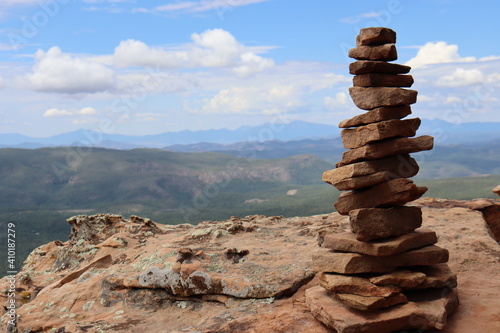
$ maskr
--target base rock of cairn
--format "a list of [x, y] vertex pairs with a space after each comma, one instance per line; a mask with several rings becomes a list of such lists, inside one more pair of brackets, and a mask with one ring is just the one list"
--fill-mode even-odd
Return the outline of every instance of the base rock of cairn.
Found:
[[349, 66], [350, 73], [355, 75], [349, 92], [356, 106], [368, 111], [340, 123], [342, 141], [346, 151], [335, 169], [326, 171], [322, 180], [345, 192], [334, 205], [340, 214], [349, 216], [352, 233], [322, 233], [318, 240], [320, 248], [313, 255], [313, 267], [319, 274], [320, 285], [306, 290], [306, 301], [313, 315], [327, 326], [341, 333], [360, 332], [381, 333], [412, 329], [423, 330], [444, 329], [448, 315], [458, 307], [457, 278], [447, 265], [449, 257], [448, 251], [436, 245], [438, 239], [436, 233], [430, 230], [419, 229], [422, 224], [421, 208], [405, 205], [420, 197], [427, 191], [427, 187], [419, 187], [409, 179], [419, 172], [418, 163], [408, 154], [433, 149], [433, 138], [429, 136], [414, 137], [421, 122], [419, 118], [402, 119], [411, 114], [411, 105], [417, 101], [417, 91], [408, 89], [413, 83], [410, 67], [387, 62], [397, 60], [396, 33], [391, 29], [379, 27], [362, 29], [356, 39], [357, 46], [349, 51], [349, 56], [357, 60]]

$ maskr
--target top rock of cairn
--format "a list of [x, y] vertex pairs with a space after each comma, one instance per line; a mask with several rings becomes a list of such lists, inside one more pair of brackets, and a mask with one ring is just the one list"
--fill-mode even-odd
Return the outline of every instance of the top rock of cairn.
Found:
[[387, 44], [392, 43], [396, 43], [396, 32], [391, 29], [382, 27], [372, 27], [370, 28], [361, 29], [359, 34], [356, 38], [356, 44], [359, 46], [369, 46]]

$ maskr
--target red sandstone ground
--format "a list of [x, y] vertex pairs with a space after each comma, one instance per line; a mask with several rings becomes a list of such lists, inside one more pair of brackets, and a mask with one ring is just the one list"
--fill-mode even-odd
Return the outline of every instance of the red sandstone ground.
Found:
[[[333, 332], [320, 324], [310, 313], [305, 303], [304, 290], [318, 284], [311, 269], [311, 254], [317, 247], [317, 235], [320, 230], [348, 231], [348, 217], [334, 213], [309, 217], [279, 218], [257, 216], [220, 222], [175, 226], [158, 225], [142, 219], [126, 220], [111, 216], [101, 217], [101, 224], [75, 226], [71, 240], [65, 243], [53, 242], [36, 249], [27, 260], [23, 269], [17, 276], [19, 332], [261, 332]], [[493, 228], [500, 226], [499, 200], [479, 200], [474, 202], [439, 200], [425, 198], [412, 203], [423, 207], [424, 220], [423, 227], [436, 231], [439, 237], [438, 245], [450, 251], [450, 268], [458, 274], [459, 307], [442, 333], [500, 332], [500, 298], [498, 294], [500, 286], [500, 246], [487, 226], [482, 211]], [[151, 267], [170, 272], [172, 278], [203, 276], [202, 280], [191, 279], [192, 284], [184, 284], [172, 279], [169, 284], [176, 296], [162, 288], [141, 285], [139, 277]], [[8, 284], [5, 278], [0, 281], [3, 303]], [[7, 315], [2, 316], [2, 330], [6, 328]]]

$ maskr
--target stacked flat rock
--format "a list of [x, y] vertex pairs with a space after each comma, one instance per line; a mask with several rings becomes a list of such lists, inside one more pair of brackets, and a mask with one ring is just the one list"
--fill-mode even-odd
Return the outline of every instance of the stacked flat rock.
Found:
[[339, 124], [343, 145], [347, 149], [335, 169], [324, 172], [322, 179], [343, 192], [334, 206], [340, 214], [349, 216], [352, 233], [322, 233], [319, 238], [320, 249], [313, 255], [313, 268], [319, 272], [320, 286], [307, 289], [306, 296], [308, 306], [317, 319], [338, 332], [368, 332], [379, 333], [410, 329], [442, 329], [446, 323], [447, 317], [458, 305], [456, 275], [451, 272], [447, 264], [449, 252], [438, 246], [436, 233], [430, 230], [420, 229], [422, 222], [421, 208], [405, 205], [425, 194], [427, 187], [417, 187], [410, 178], [419, 172], [418, 163], [408, 154], [433, 149], [433, 136], [415, 136], [421, 122], [419, 118], [404, 118], [411, 114], [411, 105], [417, 100], [417, 91], [408, 89], [413, 83], [410, 67], [389, 62], [397, 59], [396, 32], [387, 28], [367, 28], [361, 30], [356, 40], [357, 46], [349, 51], [349, 56], [357, 60], [348, 68], [354, 76], [350, 94], [356, 106], [367, 111]]

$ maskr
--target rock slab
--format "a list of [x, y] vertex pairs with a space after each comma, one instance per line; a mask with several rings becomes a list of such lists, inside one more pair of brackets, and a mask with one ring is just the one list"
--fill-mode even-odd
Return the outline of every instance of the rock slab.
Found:
[[354, 253], [334, 252], [324, 248], [320, 248], [317, 252], [313, 254], [313, 270], [320, 272], [327, 272], [345, 274], [374, 273], [383, 273], [390, 272], [400, 267], [428, 265], [433, 265], [447, 262], [449, 258], [449, 254], [447, 250], [435, 245], [431, 245], [426, 247], [391, 256], [378, 257], [358, 254]]
[[338, 293], [334, 295], [338, 299], [345, 305], [353, 309], [361, 311], [372, 312], [379, 309], [386, 308], [392, 306], [396, 304], [404, 303], [408, 301], [407, 297], [403, 294], [397, 294], [390, 296], [386, 297], [378, 296], [363, 296], [352, 294]]
[[322, 178], [326, 182], [334, 186], [340, 190], [351, 190], [376, 185], [389, 180], [400, 178], [405, 178], [412, 177], [418, 173], [419, 168], [417, 162], [408, 155], [400, 155], [392, 157], [370, 161], [360, 162], [325, 171]]
[[355, 276], [351, 276], [332, 273], [319, 272], [318, 276], [321, 286], [330, 292], [335, 293], [346, 293], [364, 296], [373, 296], [388, 297], [401, 293], [401, 288], [389, 285], [381, 286], [374, 284], [367, 279]]
[[350, 87], [349, 90], [350, 95], [354, 103], [359, 109], [370, 110], [378, 107], [407, 105], [414, 104], [417, 100], [417, 96], [418, 92], [415, 90], [391, 87]]
[[411, 108], [408, 104], [403, 106], [391, 107], [382, 107], [374, 109], [364, 113], [345, 120], [339, 123], [338, 128], [344, 128], [355, 127], [392, 119], [400, 119], [405, 117], [411, 113]]
[[331, 233], [323, 236], [321, 247], [327, 248], [331, 250], [363, 254], [374, 256], [387, 256], [400, 254], [409, 250], [416, 249], [435, 244], [437, 241], [437, 236], [435, 232], [427, 229], [422, 229], [396, 237], [386, 238], [381, 240], [369, 242], [361, 241], [357, 240], [355, 234], [349, 232], [343, 233]]
[[398, 287], [404, 289], [417, 289], [440, 288], [457, 288], [457, 275], [451, 271], [448, 265], [444, 263], [430, 266], [416, 267], [409, 269], [401, 269], [385, 274], [369, 278], [369, 281], [379, 286], [385, 286]]
[[402, 235], [413, 231], [422, 225], [422, 215], [421, 208], [417, 207], [406, 206], [404, 207], [356, 209], [349, 212], [349, 220], [352, 232], [356, 234], [356, 239], [363, 242], [389, 237]]
[[413, 77], [410, 75], [381, 74], [381, 73], [370, 73], [364, 74], [357, 75], [353, 77], [353, 86], [358, 87], [411, 87], [414, 82]]
[[368, 60], [379, 61], [377, 60], [386, 61], [392, 61], [397, 59], [397, 52], [395, 44], [385, 44], [377, 46], [358, 46], [349, 50], [348, 55], [350, 57], [359, 60]]
[[411, 180], [404, 178], [391, 180], [362, 190], [355, 190], [348, 192], [342, 193], [334, 204], [334, 206], [340, 215], [347, 215], [352, 210], [363, 208], [388, 207], [402, 206], [411, 201], [418, 199], [427, 191], [427, 187], [417, 187]]
[[346, 165], [330, 170], [324, 172], [323, 177], [324, 181], [334, 185], [340, 181], [361, 176], [371, 175], [384, 170], [390, 171], [400, 175], [406, 178], [415, 172], [414, 169], [418, 169], [418, 165], [416, 161], [407, 154], [403, 155], [398, 155], [376, 160], [370, 160]]
[[424, 135], [414, 138], [400, 138], [392, 139], [380, 142], [376, 142], [368, 145], [346, 151], [342, 155], [342, 160], [335, 165], [338, 167], [361, 161], [380, 159], [386, 157], [423, 151], [432, 149], [434, 144], [432, 136]]
[[383, 61], [378, 61], [361, 60], [354, 62], [349, 65], [349, 73], [355, 75], [372, 73], [391, 74], [405, 74], [411, 71], [411, 67], [409, 66], [385, 62]]
[[421, 123], [420, 118], [411, 118], [413, 119], [398, 120], [398, 119], [383, 121], [358, 127], [351, 129], [343, 129], [341, 132], [341, 137], [345, 149], [352, 149], [357, 148], [373, 142], [396, 137], [414, 137]]

